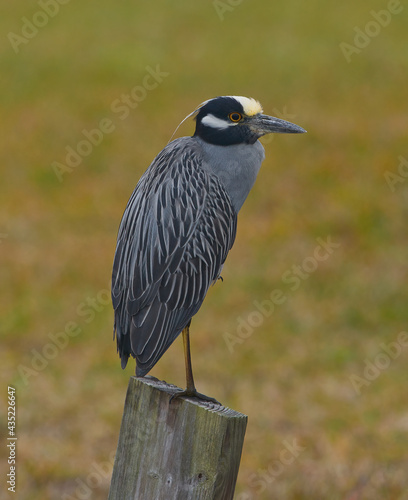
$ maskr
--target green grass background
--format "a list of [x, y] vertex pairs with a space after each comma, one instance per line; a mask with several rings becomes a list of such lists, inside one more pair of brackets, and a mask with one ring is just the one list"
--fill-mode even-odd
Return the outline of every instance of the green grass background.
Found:
[[[1, 439], [1, 497], [37, 500], [78, 498], [81, 484], [83, 498], [105, 499], [109, 488], [110, 474], [92, 473], [105, 467], [115, 451], [128, 379], [134, 372], [134, 362], [122, 373], [112, 338], [112, 310], [107, 298], [117, 230], [125, 204], [141, 174], [167, 142], [178, 123], [204, 99], [227, 94], [253, 96], [261, 101], [265, 112], [291, 120], [309, 130], [304, 136], [279, 136], [265, 140], [266, 158], [255, 186], [239, 216], [237, 240], [223, 271], [224, 282], [214, 286], [192, 324], [192, 353], [197, 389], [250, 416], [236, 491], [236, 499], [408, 499], [408, 469], [407, 347], [358, 394], [349, 377], [364, 376], [366, 361], [378, 359], [382, 343], [396, 342], [399, 332], [408, 330], [407, 249], [407, 219], [408, 177], [401, 176], [392, 191], [383, 174], [398, 174], [399, 156], [407, 158], [407, 37], [408, 5], [401, 1], [402, 10], [347, 63], [339, 44], [353, 44], [356, 26], [362, 29], [373, 19], [370, 10], [388, 9], [387, 1], [358, 2], [270, 2], [264, 1], [220, 2], [217, 9], [213, 2], [115, 2], [111, 0], [66, 3], [16, 54], [7, 36], [11, 32], [21, 35], [24, 16], [31, 20], [41, 9], [37, 2], [17, 0], [1, 7], [0, 122], [1, 180], [0, 184], [1, 326], [1, 431], [6, 434], [7, 385], [16, 386], [18, 410], [18, 495], [11, 497], [4, 488], [7, 465], [5, 438]], [[65, 163], [66, 146], [76, 147], [84, 129], [95, 129], [102, 118], [111, 118], [116, 128], [60, 183], [51, 166], [54, 161]], [[276, 287], [285, 292], [286, 300], [230, 352], [224, 334], [238, 335], [238, 324], [255, 310], [254, 301], [265, 301]], [[169, 73], [123, 121], [111, 109], [112, 102], [144, 81], [147, 65]], [[281, 276], [313, 255], [318, 238], [329, 238], [340, 246], [292, 291]], [[82, 330], [39, 371], [30, 372], [25, 384], [20, 370], [32, 367], [33, 352], [41, 352], [54, 336], [72, 322]], [[184, 387], [182, 343], [179, 338], [150, 374]], [[276, 468], [284, 441], [294, 442], [304, 449], [291, 464]], [[184, 124], [178, 134], [193, 134], [193, 122]]]

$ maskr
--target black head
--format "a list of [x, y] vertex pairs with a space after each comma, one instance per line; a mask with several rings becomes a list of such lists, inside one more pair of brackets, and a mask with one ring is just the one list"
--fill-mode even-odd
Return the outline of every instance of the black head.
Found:
[[198, 136], [205, 141], [212, 144], [227, 146], [237, 144], [253, 144], [263, 135], [274, 132], [283, 133], [295, 133], [306, 132], [302, 128], [288, 122], [262, 114], [262, 108], [259, 102], [254, 99], [240, 96], [222, 96], [206, 101], [198, 108], [196, 116], [196, 128], [194, 136]]

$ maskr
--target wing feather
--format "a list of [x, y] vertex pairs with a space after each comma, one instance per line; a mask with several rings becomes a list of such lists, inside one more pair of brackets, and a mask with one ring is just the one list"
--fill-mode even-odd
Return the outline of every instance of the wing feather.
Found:
[[131, 355], [137, 358], [137, 375], [143, 375], [150, 370], [199, 309], [211, 284], [218, 278], [227, 255], [234, 242], [236, 227], [236, 216], [229, 197], [216, 176], [210, 174], [202, 168], [198, 146], [193, 138], [183, 138], [172, 142], [160, 153], [141, 178], [128, 202], [120, 225], [112, 275], [112, 300], [115, 312], [115, 331], [123, 368]]

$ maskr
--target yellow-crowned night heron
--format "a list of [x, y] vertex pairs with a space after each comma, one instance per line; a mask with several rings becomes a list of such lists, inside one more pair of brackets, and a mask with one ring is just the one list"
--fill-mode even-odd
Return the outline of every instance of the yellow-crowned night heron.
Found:
[[236, 96], [224, 96], [205, 101], [190, 116], [196, 117], [196, 129], [193, 137], [183, 137], [170, 142], [157, 156], [140, 179], [128, 202], [119, 229], [112, 278], [112, 298], [114, 310], [117, 347], [124, 369], [130, 355], [136, 358], [136, 376], [143, 376], [149, 372], [180, 333], [183, 332], [186, 368], [187, 388], [176, 396], [187, 395], [212, 400], [196, 392], [191, 366], [189, 339], [189, 326], [192, 318], [199, 310], [209, 288], [219, 278], [224, 263], [235, 238], [238, 213], [254, 183], [264, 157], [264, 148], [258, 140], [261, 136], [271, 133], [304, 133], [304, 129], [289, 122], [262, 114], [261, 104], [253, 99]]

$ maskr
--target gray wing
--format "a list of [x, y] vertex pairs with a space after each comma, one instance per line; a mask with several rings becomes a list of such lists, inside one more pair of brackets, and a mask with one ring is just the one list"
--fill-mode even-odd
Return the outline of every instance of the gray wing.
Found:
[[130, 355], [137, 358], [137, 376], [143, 376], [151, 369], [199, 309], [211, 284], [218, 278], [227, 255], [235, 239], [237, 218], [228, 195], [216, 177], [203, 170], [199, 157], [196, 153], [194, 140], [184, 138], [172, 142], [157, 157], [139, 181], [128, 203], [120, 225], [112, 275], [112, 300], [115, 313], [114, 334], [116, 330], [118, 351], [124, 368]]

